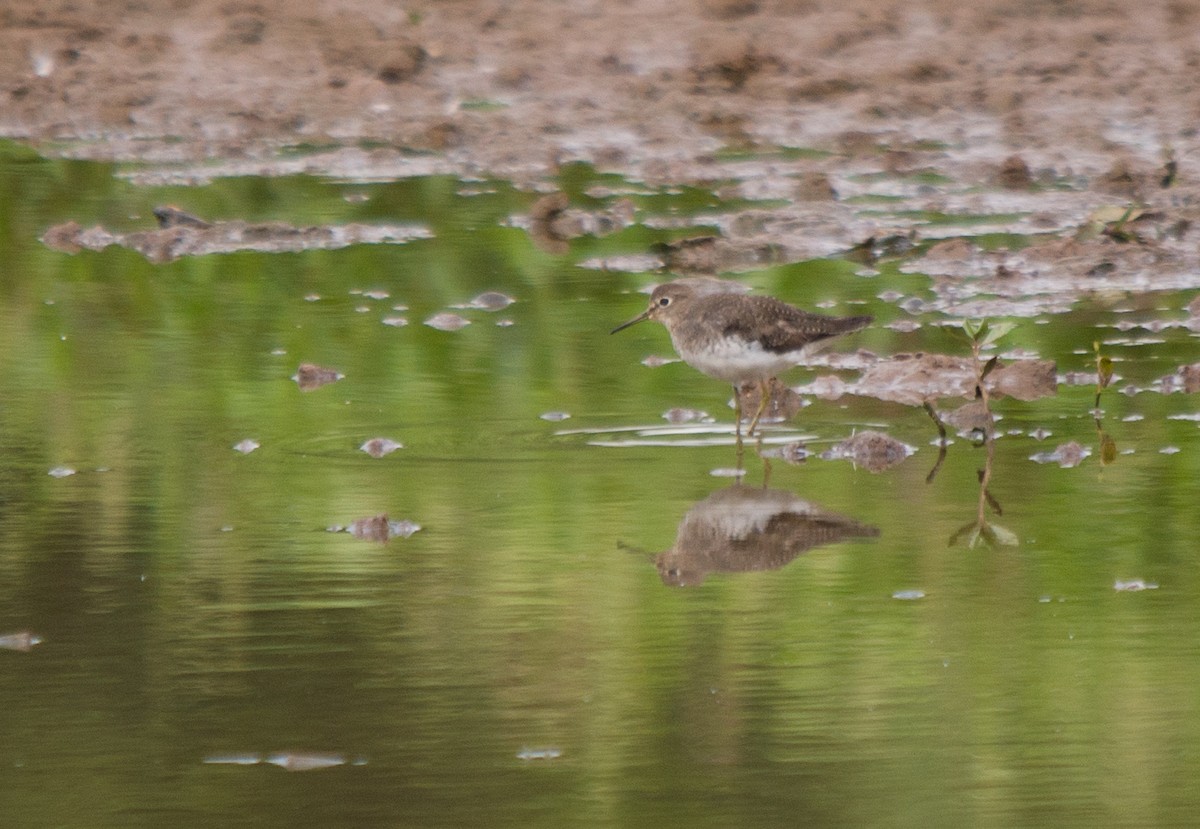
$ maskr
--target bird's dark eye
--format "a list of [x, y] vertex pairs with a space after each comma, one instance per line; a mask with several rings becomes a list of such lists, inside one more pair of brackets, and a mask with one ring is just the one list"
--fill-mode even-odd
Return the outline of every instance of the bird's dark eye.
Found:
[[658, 305], [661, 307], [667, 307], [671, 302], [671, 298], [663, 296], [658, 301]]

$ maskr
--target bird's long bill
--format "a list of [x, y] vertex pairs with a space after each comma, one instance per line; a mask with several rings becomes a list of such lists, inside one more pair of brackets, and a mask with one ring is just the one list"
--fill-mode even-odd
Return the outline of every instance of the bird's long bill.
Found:
[[614, 334], [644, 320], [648, 319], [650, 314], [649, 309], [636, 317], [618, 326], [611, 331], [610, 334]]

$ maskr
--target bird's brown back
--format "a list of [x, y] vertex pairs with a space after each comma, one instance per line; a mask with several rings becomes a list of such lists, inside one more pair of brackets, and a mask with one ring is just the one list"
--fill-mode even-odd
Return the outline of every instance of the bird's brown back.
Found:
[[695, 297], [693, 313], [696, 318], [715, 321], [726, 336], [759, 341], [765, 350], [777, 353], [784, 353], [798, 350], [809, 344], [863, 328], [873, 321], [872, 316], [836, 317], [811, 313], [771, 297], [723, 294]]

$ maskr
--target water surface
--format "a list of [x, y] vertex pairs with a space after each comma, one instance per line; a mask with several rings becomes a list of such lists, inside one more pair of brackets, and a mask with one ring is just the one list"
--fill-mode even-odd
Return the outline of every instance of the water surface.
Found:
[[[845, 461], [771, 462], [747, 453], [744, 489], [768, 489], [877, 532], [843, 537], [737, 572], [706, 571], [679, 588], [659, 572], [683, 522], [734, 484], [710, 473], [734, 466], [727, 388], [678, 362], [649, 369], [642, 358], [672, 353], [664, 330], [646, 325], [612, 338], [607, 331], [643, 308], [642, 287], [663, 277], [580, 266], [598, 256], [632, 255], [683, 233], [639, 223], [610, 237], [574, 239], [565, 254], [544, 251], [517, 222], [537, 197], [501, 183], [436, 178], [364, 185], [315, 178], [223, 179], [201, 188], [138, 187], [111, 165], [48, 161], [11, 144], [0, 155], [0, 339], [0, 636], [29, 631], [44, 642], [0, 649], [0, 823], [9, 826], [386, 826], [1187, 825], [1197, 812], [1200, 732], [1196, 478], [1200, 457], [1196, 396], [1151, 391], [1152, 382], [1200, 358], [1190, 329], [1117, 326], [1126, 321], [1184, 320], [1187, 293], [1082, 296], [1070, 312], [1024, 317], [1003, 345], [1057, 361], [1059, 373], [1094, 371], [1094, 342], [1115, 359], [1119, 380], [1102, 395], [1100, 426], [1116, 445], [1115, 460], [1102, 464], [1092, 384], [1066, 385], [1038, 402], [1001, 401], [985, 518], [1016, 544], [966, 546], [962, 529], [976, 521], [986, 448], [956, 438], [933, 480], [936, 430], [923, 410], [861, 397], [817, 401], [768, 435], [820, 450], [864, 428], [882, 429], [918, 451], [878, 475]], [[49, 226], [69, 220], [126, 231], [152, 226], [151, 208], [172, 201], [208, 218], [295, 222], [413, 222], [429, 228], [429, 239], [302, 253], [237, 253], [154, 264], [122, 247], [68, 254], [37, 241]], [[804, 306], [875, 314], [880, 324], [843, 348], [966, 353], [930, 313], [909, 333], [885, 325], [911, 316], [881, 294], [928, 296], [928, 280], [885, 263], [874, 277], [850, 261], [825, 260], [753, 271], [743, 281]], [[701, 228], [728, 205], [709, 193], [644, 189], [637, 210]], [[702, 441], [645, 439], [670, 407], [702, 408], [716, 420]], [[377, 543], [332, 530], [379, 514], [421, 525], [410, 537]], [[1093, 450], [1075, 469], [1029, 460], [1072, 439]], [[306, 393], [291, 379], [302, 362], [337, 369], [345, 378]], [[455, 308], [486, 290], [518, 300], [500, 312]], [[568, 167], [560, 184], [582, 205], [592, 174]], [[421, 324], [443, 310], [472, 321], [455, 332]], [[358, 450], [376, 436], [404, 444], [381, 459]], [[1149, 590], [1114, 589], [1139, 578]]]

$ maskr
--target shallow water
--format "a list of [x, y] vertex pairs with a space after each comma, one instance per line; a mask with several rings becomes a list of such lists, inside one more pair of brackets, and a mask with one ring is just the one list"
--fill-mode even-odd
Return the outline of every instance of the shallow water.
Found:
[[[1199, 808], [1200, 728], [1196, 483], [1200, 454], [1197, 396], [1147, 390], [1153, 381], [1200, 357], [1189, 328], [1130, 328], [1122, 322], [1182, 321], [1188, 293], [1095, 294], [1065, 312], [1024, 318], [1003, 344], [1058, 361], [1058, 373], [1094, 371], [1093, 341], [1115, 360], [1119, 379], [1102, 396], [1100, 425], [1117, 447], [1114, 461], [1102, 464], [1092, 385], [1066, 385], [1038, 402], [995, 401], [1000, 420], [985, 516], [1006, 543], [968, 547], [987, 450], [957, 438], [934, 477], [936, 430], [923, 410], [861, 397], [814, 401], [790, 425], [770, 428], [768, 446], [801, 437], [816, 452], [867, 427], [887, 432], [918, 451], [877, 475], [844, 460], [764, 461], [749, 452], [743, 488], [713, 473], [735, 466], [727, 388], [678, 362], [650, 369], [642, 358], [672, 353], [665, 331], [648, 324], [611, 338], [607, 331], [643, 308], [641, 289], [659, 276], [579, 267], [597, 257], [630, 255], [687, 232], [636, 225], [605, 238], [577, 238], [563, 255], [540, 249], [516, 221], [536, 198], [500, 183], [429, 179], [364, 185], [313, 178], [223, 179], [196, 189], [134, 186], [123, 167], [42, 159], [10, 145], [0, 153], [0, 339], [0, 637], [0, 658], [0, 824], [7, 826], [489, 826], [972, 825], [1188, 825]], [[431, 238], [303, 253], [237, 253], [154, 264], [123, 248], [65, 254], [37, 241], [49, 226], [69, 220], [123, 230], [152, 227], [151, 207], [170, 201], [210, 219], [419, 223]], [[874, 314], [880, 322], [842, 350], [965, 352], [932, 314], [911, 316], [881, 294], [929, 296], [928, 279], [885, 263], [877, 277], [831, 259], [752, 272], [743, 281], [804, 306]], [[753, 572], [719, 572], [718, 555], [660, 568], [686, 521], [729, 527], [710, 508], [766, 483], [774, 498], [878, 532], [738, 556]], [[699, 227], [730, 205], [700, 191], [644, 192], [638, 210]], [[383, 514], [421, 529], [383, 544], [334, 530]], [[1029, 460], [1073, 439], [1093, 451], [1074, 469]], [[335, 369], [344, 378], [308, 392], [291, 379], [302, 362]], [[674, 407], [704, 409], [716, 423], [674, 430], [660, 415]], [[588, 186], [628, 186], [569, 168], [562, 183], [581, 202]], [[458, 307], [487, 290], [517, 299], [497, 312]], [[421, 324], [438, 312], [459, 313], [472, 324], [452, 332]], [[359, 447], [380, 436], [403, 446], [377, 459]], [[885, 324], [910, 317], [923, 326], [904, 333]], [[1115, 589], [1140, 578], [1148, 590]]]

